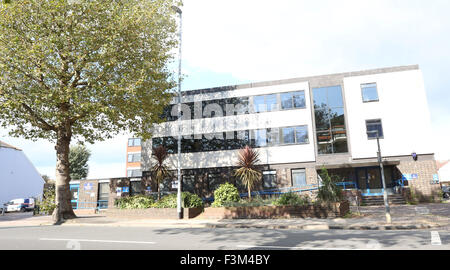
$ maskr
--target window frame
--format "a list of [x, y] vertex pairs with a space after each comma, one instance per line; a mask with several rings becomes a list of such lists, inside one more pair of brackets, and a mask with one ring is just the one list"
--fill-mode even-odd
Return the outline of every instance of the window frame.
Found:
[[[291, 187], [299, 187], [299, 188], [308, 186], [307, 178], [306, 173], [306, 168], [293, 168], [289, 171], [291, 171]], [[302, 171], [304, 173], [305, 179], [305, 185], [303, 186], [294, 186], [294, 178], [293, 176], [295, 171]]]
[[[382, 136], [379, 136], [379, 139], [384, 139], [384, 134], [382, 120], [381, 118], [379, 119], [369, 119], [365, 120], [366, 128], [366, 133], [368, 140], [375, 140], [377, 139], [376, 135], [375, 137], [370, 137], [368, 133], [367, 134], [368, 130], [368, 122], [371, 121], [379, 121], [379, 122], [381, 133]], [[376, 125], [372, 123], [373, 124], [369, 124], [370, 125]]]
[[[275, 170], [264, 170], [262, 171], [263, 177], [262, 176], [263, 183], [262, 185], [264, 189], [276, 189], [277, 187], [277, 182], [276, 184], [277, 176], [277, 171]], [[270, 176], [274, 175], [275, 179], [272, 180], [274, 181], [271, 181], [271, 184], [274, 184], [269, 187], [270, 186], [266, 186], [267, 181], [266, 180], [265, 175], [270, 175]]]
[[[279, 93], [279, 101], [280, 99], [279, 109], [281, 111], [286, 111], [300, 109], [305, 109], [306, 107], [306, 99], [305, 90], [299, 90], [295, 91], [285, 92]], [[296, 107], [295, 104], [294, 99], [294, 95], [297, 93], [303, 93], [303, 96], [304, 106], [300, 107]], [[289, 108], [283, 108], [283, 104], [282, 95], [288, 95], [288, 94], [290, 95], [291, 105], [291, 107]]]
[[[360, 84], [361, 91], [361, 95], [363, 103], [379, 102], [378, 86], [376, 82], [371, 82], [373, 83], [364, 83]], [[367, 86], [369, 85], [373, 85], [375, 86], [375, 90], [377, 97], [377, 99], [371, 100], [364, 100], [364, 89], [366, 89], [362, 86]]]

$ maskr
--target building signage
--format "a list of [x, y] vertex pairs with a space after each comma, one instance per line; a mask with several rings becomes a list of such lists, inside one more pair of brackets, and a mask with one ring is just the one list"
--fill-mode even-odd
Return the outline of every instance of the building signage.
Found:
[[129, 193], [129, 187], [122, 187], [122, 192], [125, 193]]
[[117, 187], [116, 190], [116, 195], [120, 197], [122, 192], [122, 188], [121, 187]]
[[88, 183], [84, 184], [84, 189], [87, 190], [92, 190], [93, 185], [91, 184], [93, 183]]
[[418, 179], [418, 174], [411, 174], [411, 178], [414, 179]]
[[178, 187], [178, 181], [173, 181], [172, 183], [172, 187], [173, 189], [177, 189]]

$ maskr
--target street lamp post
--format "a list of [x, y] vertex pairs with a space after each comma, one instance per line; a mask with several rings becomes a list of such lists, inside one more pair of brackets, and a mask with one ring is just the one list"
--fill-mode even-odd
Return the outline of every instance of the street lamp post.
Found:
[[172, 5], [172, 9], [179, 14], [179, 56], [178, 79], [178, 120], [177, 118], [178, 126], [178, 139], [177, 143], [178, 149], [177, 164], [177, 179], [178, 183], [177, 188], [177, 206], [178, 218], [182, 220], [183, 216], [181, 201], [181, 183], [182, 179], [181, 174], [181, 120], [181, 103], [182, 99], [181, 90], [181, 66], [182, 68], [181, 62], [182, 56], [181, 58], [182, 48], [182, 12], [180, 8]]
[[370, 135], [376, 135], [378, 149], [377, 156], [379, 165], [381, 170], [381, 174], [383, 189], [383, 193], [385, 208], [386, 222], [390, 224], [391, 222], [390, 208], [388, 200], [388, 198], [385, 181], [384, 173], [384, 169], [382, 160], [380, 144], [379, 139], [379, 134], [378, 130], [373, 130], [375, 131], [368, 131], [367, 134]]

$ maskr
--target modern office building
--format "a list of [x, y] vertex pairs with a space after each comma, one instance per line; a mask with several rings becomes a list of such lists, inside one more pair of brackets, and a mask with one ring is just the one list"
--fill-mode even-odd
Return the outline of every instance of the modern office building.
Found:
[[[378, 131], [383, 159], [385, 179], [388, 192], [393, 193], [398, 185], [407, 184], [419, 198], [428, 199], [438, 196], [439, 185], [434, 181], [437, 170], [431, 142], [431, 124], [422, 74], [418, 66], [414, 65], [272, 81], [189, 91], [184, 91], [182, 99], [182, 120], [177, 122], [177, 101], [175, 97], [163, 116], [168, 120], [154, 127], [152, 140], [142, 142], [142, 146], [135, 146], [136, 139], [130, 139], [128, 151], [127, 176], [138, 176], [141, 170], [144, 179], [150, 180], [150, 169], [152, 165], [151, 149], [163, 144], [171, 154], [167, 162], [176, 180], [178, 123], [181, 122], [183, 189], [207, 197], [223, 182], [228, 181], [243, 189], [242, 184], [232, 175], [236, 166], [239, 149], [248, 145], [258, 150], [260, 155], [260, 167], [263, 172], [263, 180], [258, 190], [317, 185], [320, 180], [317, 173], [324, 167], [332, 174], [338, 176], [347, 189], [358, 190], [362, 196], [382, 195], [381, 171], [378, 164], [376, 135], [367, 131]], [[168, 179], [164, 185], [170, 189], [172, 179]]]

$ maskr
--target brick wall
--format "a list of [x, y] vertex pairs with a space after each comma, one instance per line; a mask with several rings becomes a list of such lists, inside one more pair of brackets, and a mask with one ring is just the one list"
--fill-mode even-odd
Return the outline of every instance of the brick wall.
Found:
[[83, 209], [96, 208], [97, 204], [98, 196], [98, 180], [88, 180], [84, 181], [81, 181], [80, 185], [79, 186], [78, 209]]
[[417, 174], [419, 178], [407, 181], [411, 191], [411, 195], [421, 202], [432, 201], [438, 201], [441, 199], [439, 194], [440, 190], [439, 184], [432, 184], [433, 174], [437, 174], [437, 167], [434, 158], [423, 158], [422, 159], [420, 155], [417, 161], [412, 160], [412, 158], [406, 160], [402, 160], [397, 167], [402, 174]]

